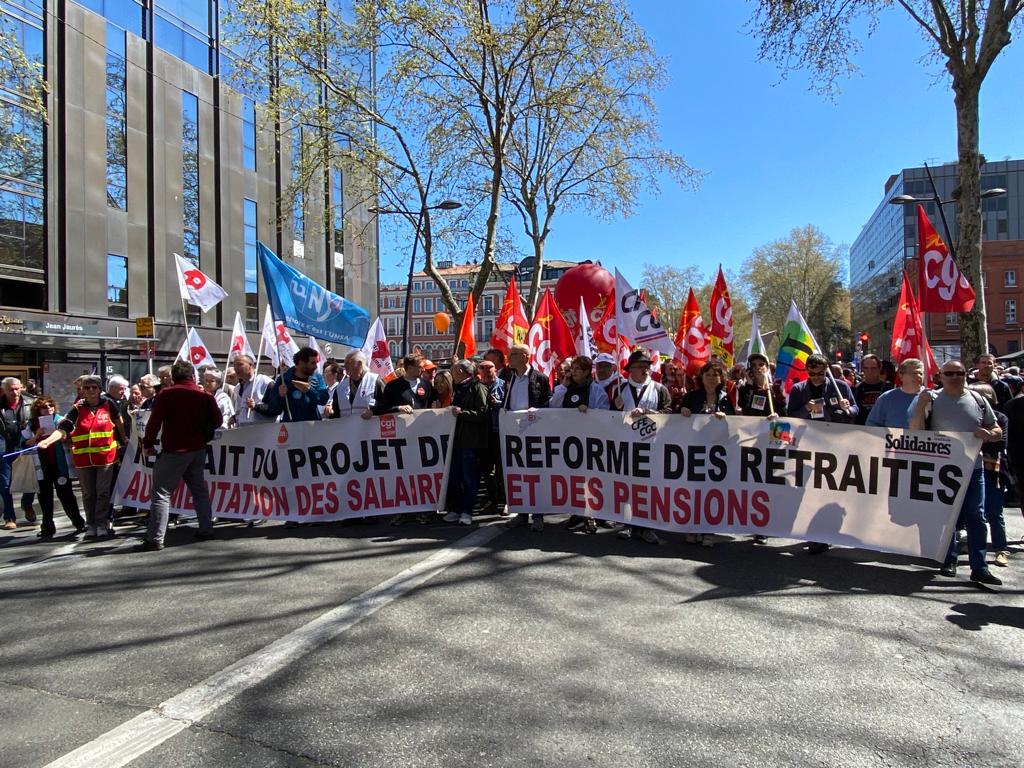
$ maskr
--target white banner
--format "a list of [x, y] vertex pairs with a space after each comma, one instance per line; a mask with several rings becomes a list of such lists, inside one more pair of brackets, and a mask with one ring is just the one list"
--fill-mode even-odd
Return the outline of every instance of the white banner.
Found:
[[635, 418], [612, 412], [551, 409], [501, 414], [502, 450], [508, 506], [512, 513], [573, 513], [669, 531], [760, 535], [816, 541], [943, 560], [981, 443], [967, 433], [911, 432], [800, 420], [769, 421], [764, 418], [654, 415]]
[[[412, 512], [434, 512], [442, 507], [447, 478], [446, 453], [455, 420], [448, 410], [423, 410], [410, 415], [387, 415], [366, 420], [353, 416], [319, 422], [263, 423], [218, 432], [218, 436], [207, 448], [206, 476], [214, 515], [221, 518], [321, 521]], [[127, 450], [114, 495], [114, 504], [147, 509], [150, 505], [153, 459], [141, 455], [141, 438], [149, 412], [141, 412]], [[181, 483], [171, 497], [171, 511], [187, 515], [195, 514], [190, 494]]]

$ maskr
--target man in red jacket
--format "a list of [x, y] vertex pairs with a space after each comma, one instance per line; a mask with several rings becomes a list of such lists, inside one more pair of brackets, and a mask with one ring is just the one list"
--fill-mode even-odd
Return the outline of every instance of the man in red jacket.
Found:
[[206, 446], [222, 423], [222, 414], [214, 398], [195, 384], [194, 369], [191, 363], [179, 360], [171, 367], [172, 386], [161, 389], [155, 399], [143, 440], [143, 449], [146, 456], [155, 455], [156, 435], [160, 434], [161, 451], [153, 467], [153, 492], [146, 540], [137, 547], [144, 551], [161, 550], [168, 522], [170, 494], [183, 479], [192, 495], [200, 527], [195, 538], [207, 539], [212, 537], [212, 512], [205, 477]]

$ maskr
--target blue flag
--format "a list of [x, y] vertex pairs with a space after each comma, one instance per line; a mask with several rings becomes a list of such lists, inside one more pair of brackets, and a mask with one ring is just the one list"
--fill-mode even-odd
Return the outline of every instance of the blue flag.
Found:
[[369, 311], [327, 290], [308, 277], [282, 261], [262, 243], [258, 241], [257, 250], [269, 303], [274, 319], [292, 330], [308, 334], [317, 338], [357, 348], [362, 348], [368, 333], [370, 324]]

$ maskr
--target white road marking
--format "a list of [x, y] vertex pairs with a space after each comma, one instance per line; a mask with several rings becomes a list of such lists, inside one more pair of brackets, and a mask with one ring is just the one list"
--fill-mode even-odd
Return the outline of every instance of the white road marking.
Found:
[[435, 577], [449, 567], [470, 556], [479, 548], [503, 532], [502, 525], [488, 525], [480, 528], [398, 574], [324, 614], [186, 690], [50, 763], [46, 768], [82, 768], [98, 766], [117, 768], [126, 765], [202, 719], [246, 690], [260, 683], [292, 663], [328, 642], [395, 600]]

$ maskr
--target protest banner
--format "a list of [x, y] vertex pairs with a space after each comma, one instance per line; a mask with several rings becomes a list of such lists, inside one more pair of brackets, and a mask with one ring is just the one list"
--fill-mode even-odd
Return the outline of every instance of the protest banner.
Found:
[[[311, 522], [411, 512], [431, 512], [443, 508], [447, 477], [446, 454], [455, 420], [448, 410], [423, 410], [411, 415], [396, 414], [364, 419], [355, 416], [316, 422], [262, 423], [220, 432], [207, 449], [206, 476], [214, 515], [223, 518]], [[151, 500], [153, 459], [141, 455], [141, 440], [150, 412], [139, 412], [114, 493], [114, 503], [147, 509]], [[194, 514], [190, 492], [180, 483], [172, 495], [170, 511], [186, 515]]]
[[914, 432], [809, 421], [735, 417], [647, 415], [637, 417], [604, 411], [551, 410], [501, 413], [500, 424], [506, 494], [510, 513], [586, 514], [598, 518], [675, 532], [742, 534], [801, 539], [943, 560], [981, 442], [968, 433]]

